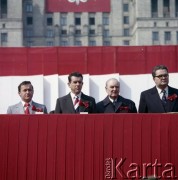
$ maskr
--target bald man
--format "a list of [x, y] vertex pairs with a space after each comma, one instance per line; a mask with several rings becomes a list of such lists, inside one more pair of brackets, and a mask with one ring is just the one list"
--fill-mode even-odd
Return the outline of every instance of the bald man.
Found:
[[97, 112], [100, 113], [137, 113], [137, 110], [134, 102], [119, 95], [120, 91], [120, 84], [118, 80], [114, 78], [112, 78], [106, 81], [106, 85], [105, 89], [108, 95], [105, 99], [97, 103]]

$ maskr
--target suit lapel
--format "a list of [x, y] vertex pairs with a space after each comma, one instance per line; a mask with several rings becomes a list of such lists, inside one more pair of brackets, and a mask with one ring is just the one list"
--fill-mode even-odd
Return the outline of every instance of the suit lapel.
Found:
[[33, 106], [36, 108], [39, 108], [38, 104], [33, 101], [32, 102], [32, 107], [30, 109], [30, 114], [36, 114], [36, 111], [32, 110]]
[[[119, 108], [122, 106], [124, 107], [128, 107], [129, 109], [129, 105], [130, 104], [126, 103], [125, 99], [121, 96], [119, 95], [117, 99], [117, 101], [115, 107], [115, 112], [120, 112]], [[121, 111], [122, 111], [122, 110], [121, 109]]]
[[32, 107], [30, 109], [30, 114], [35, 114], [35, 112], [36, 111], [32, 110], [32, 108], [34, 105], [37, 109], [36, 103], [32, 101]]
[[78, 109], [79, 112], [85, 112], [85, 109], [87, 109], [83, 106], [79, 106]]
[[122, 102], [121, 101], [117, 101], [115, 104], [115, 112], [117, 112], [119, 108], [122, 104]]
[[103, 100], [105, 112], [108, 113], [106, 112], [112, 113], [113, 112], [114, 114], [115, 111], [113, 105], [108, 96]]
[[[79, 101], [84, 102], [88, 102], [88, 100], [84, 94], [82, 92], [81, 96], [81, 100]], [[86, 111], [86, 107], [83, 105], [84, 106], [79, 106], [79, 112], [85, 112]]]
[[[173, 107], [174, 107], [176, 101], [174, 99], [173, 101], [167, 100], [167, 112], [172, 112], [173, 111]], [[168, 94], [169, 92], [168, 96], [170, 96], [174, 94], [176, 94], [172, 88], [168, 86]]]
[[75, 113], [76, 113], [74, 107], [72, 99], [70, 94], [69, 93], [66, 97], [66, 103], [67, 109], [70, 111], [68, 112]]
[[16, 111], [20, 114], [24, 114], [24, 109], [22, 103], [23, 102], [19, 102], [16, 107]]
[[166, 112], [166, 111], [163, 105], [157, 90], [156, 87], [154, 87], [151, 92], [151, 98], [150, 96], [151, 99], [150, 100], [155, 108], [156, 109], [160, 112]]

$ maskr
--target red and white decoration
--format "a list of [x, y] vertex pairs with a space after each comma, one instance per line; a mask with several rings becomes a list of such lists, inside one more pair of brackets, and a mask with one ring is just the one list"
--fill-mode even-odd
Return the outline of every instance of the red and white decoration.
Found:
[[34, 87], [34, 101], [46, 104], [48, 111], [54, 110], [57, 98], [67, 94], [70, 90], [67, 85], [68, 79], [67, 80], [68, 74], [74, 71], [78, 71], [84, 74], [84, 79], [83, 92], [94, 97], [97, 102], [101, 100], [106, 96], [105, 85], [106, 80], [113, 77], [119, 79], [121, 86], [120, 93], [123, 97], [131, 99], [138, 105], [141, 91], [145, 90], [154, 86], [154, 83], [151, 74], [152, 69], [155, 65], [162, 64], [166, 65], [169, 69], [170, 76], [169, 77], [171, 86], [178, 88], [178, 82], [177, 84], [178, 74], [177, 58], [178, 56], [178, 46], [149, 46], [145, 47], [139, 46], [134, 47], [81, 47], [77, 48], [71, 47], [36, 48], [0, 48], [0, 86], [1, 84], [0, 93], [0, 114], [6, 113], [7, 107], [20, 101], [17, 88], [20, 83], [25, 80], [31, 81]]

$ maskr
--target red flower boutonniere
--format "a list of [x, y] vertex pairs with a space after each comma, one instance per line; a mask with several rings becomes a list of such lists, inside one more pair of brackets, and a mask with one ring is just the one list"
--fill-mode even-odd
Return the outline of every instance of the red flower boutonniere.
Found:
[[121, 106], [118, 108], [119, 112], [128, 113], [130, 110], [128, 106]]
[[84, 101], [79, 101], [79, 106], [84, 106], [86, 108], [90, 107], [89, 106], [89, 102], [88, 101], [82, 102]]
[[38, 112], [43, 112], [43, 109], [41, 108], [37, 108], [34, 106], [32, 106], [32, 110]]
[[174, 94], [167, 97], [167, 99], [171, 101], [173, 101], [178, 98], [178, 95], [176, 94]]

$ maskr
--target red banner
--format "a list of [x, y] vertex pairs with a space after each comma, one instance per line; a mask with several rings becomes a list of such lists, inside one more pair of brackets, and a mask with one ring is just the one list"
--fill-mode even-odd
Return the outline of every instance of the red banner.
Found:
[[170, 73], [178, 72], [178, 45], [173, 46], [130, 46], [88, 47], [42, 47], [30, 48], [26, 47], [18, 48], [10, 47], [6, 48], [0, 47], [0, 76], [10, 76], [19, 75], [23, 76], [28, 75], [40, 75], [38, 74], [48, 75], [55, 74], [66, 75], [74, 71], [78, 71], [84, 74], [96, 75], [103, 74], [119, 73], [121, 75], [144, 74], [149, 74], [154, 66], [159, 64], [163, 64], [167, 66]]
[[110, 0], [46, 0], [46, 8], [47, 12], [110, 12]]

